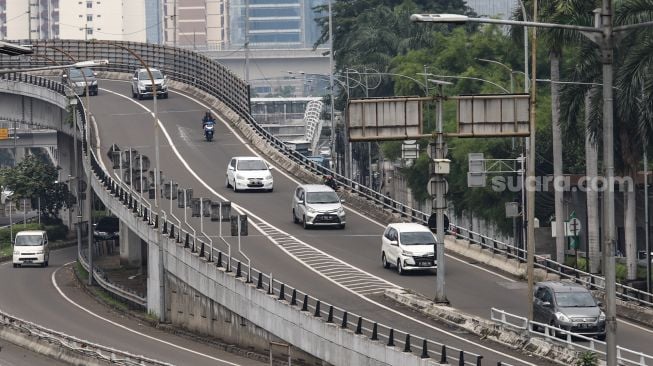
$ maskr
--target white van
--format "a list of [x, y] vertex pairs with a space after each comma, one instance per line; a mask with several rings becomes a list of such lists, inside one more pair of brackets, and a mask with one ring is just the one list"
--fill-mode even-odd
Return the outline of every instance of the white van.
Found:
[[50, 248], [49, 248], [47, 235], [46, 231], [40, 230], [29, 230], [27, 231], [21, 231], [17, 233], [13, 242], [13, 267], [15, 268], [24, 264], [38, 264], [44, 267], [48, 266]]
[[391, 223], [386, 228], [382, 237], [381, 254], [382, 263], [385, 268], [390, 268], [390, 266], [395, 266], [399, 274], [404, 274], [405, 271], [416, 270], [428, 270], [437, 268], [437, 259], [435, 253], [436, 238], [430, 230], [425, 226], [415, 223]]

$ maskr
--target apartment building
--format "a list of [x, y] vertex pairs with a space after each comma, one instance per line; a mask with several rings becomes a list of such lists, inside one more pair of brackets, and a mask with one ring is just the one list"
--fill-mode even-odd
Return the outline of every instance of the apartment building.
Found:
[[510, 17], [514, 8], [518, 5], [518, 0], [467, 0], [467, 5], [471, 8], [478, 14], [483, 16], [498, 17], [505, 19]]
[[145, 0], [4, 0], [0, 0], [0, 38], [5, 39], [90, 39], [119, 40], [141, 42], [146, 42], [146, 28]]
[[[319, 16], [314, 10], [315, 6], [326, 4], [326, 0], [248, 0], [249, 12], [245, 10], [246, 0], [230, 0], [229, 5], [229, 43], [232, 48], [238, 48], [244, 46], [246, 28], [248, 31], [250, 48], [266, 48], [270, 49], [285, 48], [311, 48], [319, 36], [319, 30], [315, 18]], [[250, 16], [248, 23], [246, 15]]]
[[228, 0], [165, 0], [164, 10], [165, 18], [164, 23], [165, 43], [171, 46], [184, 47], [202, 50], [218, 50], [223, 49], [227, 39], [228, 25], [227, 19]]

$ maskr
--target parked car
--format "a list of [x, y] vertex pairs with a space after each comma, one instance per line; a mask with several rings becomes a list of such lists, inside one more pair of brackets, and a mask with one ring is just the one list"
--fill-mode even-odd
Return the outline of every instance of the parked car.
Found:
[[605, 326], [605, 314], [600, 308], [601, 304], [596, 301], [588, 289], [578, 284], [570, 282], [547, 281], [537, 283], [534, 289], [533, 310], [533, 321], [549, 325], [586, 336], [596, 337], [600, 340], [604, 340], [606, 335]]
[[[142, 99], [145, 97], [153, 97], [153, 93], [152, 80], [146, 68], [142, 68], [135, 71], [132, 77], [131, 89], [132, 97], [135, 98]], [[156, 86], [157, 97], [168, 98], [168, 93], [167, 78], [160, 70], [151, 68], [148, 70], [150, 70]]]
[[398, 273], [403, 274], [407, 271], [436, 269], [438, 264], [435, 250], [437, 239], [428, 227], [415, 223], [391, 223], [385, 229], [382, 237], [381, 252], [381, 260], [384, 268], [389, 268], [394, 265]]
[[64, 70], [61, 76], [62, 83], [68, 85], [73, 90], [75, 94], [82, 95], [86, 94], [87, 84], [88, 82], [88, 87], [89, 95], [98, 95], [98, 81], [96, 77], [98, 75], [91, 68], [77, 68], [71, 67]]
[[94, 224], [94, 229], [93, 233], [96, 240], [119, 240], [119, 218], [112, 216], [106, 216], [100, 218], [96, 224]]
[[237, 157], [232, 157], [227, 167], [225, 184], [227, 188], [233, 188], [234, 192], [242, 190], [265, 190], [272, 193], [274, 183], [271, 168], [262, 158], [254, 156], [241, 156]]
[[316, 184], [302, 184], [295, 188], [292, 200], [292, 219], [294, 223], [302, 223], [304, 228], [306, 229], [312, 226], [335, 226], [344, 229], [346, 225], [346, 216], [344, 208], [342, 204], [343, 202], [334, 190], [326, 185]]
[[38, 264], [44, 267], [48, 267], [50, 249], [49, 248], [48, 239], [46, 231], [40, 230], [26, 230], [17, 233], [13, 242], [13, 267], [15, 268], [27, 264]]

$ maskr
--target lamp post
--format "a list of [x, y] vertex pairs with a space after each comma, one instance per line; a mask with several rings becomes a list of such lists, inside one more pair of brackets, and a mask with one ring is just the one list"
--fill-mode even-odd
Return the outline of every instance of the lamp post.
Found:
[[476, 60], [484, 62], [496, 64], [501, 66], [509, 71], [510, 81], [510, 92], [514, 94], [514, 79], [513, 74], [517, 72], [515, 71], [507, 65], [501, 62], [494, 60], [487, 59], [481, 58], [476, 58]]
[[[330, 48], [329, 51], [329, 75], [330, 97], [330, 107], [331, 129], [331, 150], [332, 156], [336, 157], [334, 161], [338, 162], [340, 158], [336, 156], [336, 152], [335, 148], [336, 144], [336, 126], [334, 112], [334, 59], [333, 55], [334, 51], [333, 25], [332, 12], [332, 0], [328, 0], [328, 17], [329, 39]], [[336, 168], [340, 168], [338, 165]]]
[[165, 314], [166, 305], [165, 300], [165, 254], [162, 241], [161, 228], [158, 221], [160, 216], [160, 209], [159, 205], [160, 197], [160, 165], [159, 142], [159, 128], [157, 102], [158, 89], [149, 65], [135, 52], [129, 48], [112, 42], [98, 41], [106, 44], [119, 48], [129, 53], [139, 61], [148, 74], [151, 82], [153, 93], [153, 120], [155, 135], [155, 164], [154, 181], [155, 195], [154, 199], [155, 203], [155, 209], [157, 221], [155, 225], [157, 229], [157, 242], [159, 250], [159, 303], [160, 309], [159, 320], [164, 323], [166, 319]]

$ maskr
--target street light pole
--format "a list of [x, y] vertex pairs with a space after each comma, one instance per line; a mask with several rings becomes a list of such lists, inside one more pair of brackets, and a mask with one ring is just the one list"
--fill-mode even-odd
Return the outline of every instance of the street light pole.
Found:
[[[527, 261], [527, 274], [528, 286], [527, 301], [528, 307], [527, 311], [529, 320], [533, 320], [533, 300], [534, 278], [535, 229], [534, 223], [535, 219], [535, 148], [536, 126], [536, 89], [537, 62], [536, 58], [537, 46], [537, 28], [533, 27], [531, 31], [532, 42], [531, 47], [531, 58], [532, 66], [531, 70], [532, 84], [530, 91], [530, 114], [529, 112], [530, 135], [528, 139], [526, 173], [526, 185], [522, 189], [527, 189], [526, 209], [527, 241], [526, 239]], [[538, 1], [534, 0], [533, 5], [533, 22], [537, 22], [537, 7]]]
[[614, 46], [612, 16], [612, 0], [603, 0], [599, 27], [603, 31], [600, 44], [601, 59], [603, 66], [603, 147], [604, 173], [608, 188], [605, 193], [604, 209], [605, 225], [604, 247], [603, 255], [606, 296], [606, 341], [607, 345], [606, 360], [608, 366], [617, 366], [616, 343], [616, 330], [617, 326], [616, 315], [616, 301], [615, 297], [616, 283], [615, 259], [614, 255], [615, 243], [614, 181], [613, 111], [613, 50]]
[[[339, 161], [339, 157], [336, 152], [336, 128], [334, 112], [334, 68], [333, 45], [333, 36], [332, 5], [332, 0], [328, 0], [328, 8], [329, 38], [330, 45], [329, 56], [329, 73], [330, 95], [330, 107], [331, 129], [331, 150], [332, 156], [337, 165], [335, 169], [341, 169], [338, 163]], [[340, 173], [344, 173], [341, 170]]]

